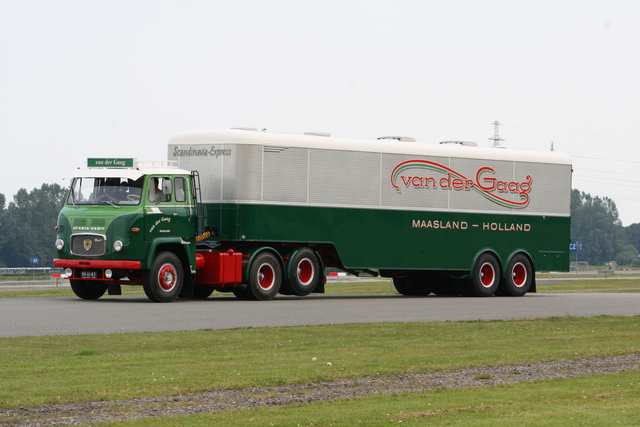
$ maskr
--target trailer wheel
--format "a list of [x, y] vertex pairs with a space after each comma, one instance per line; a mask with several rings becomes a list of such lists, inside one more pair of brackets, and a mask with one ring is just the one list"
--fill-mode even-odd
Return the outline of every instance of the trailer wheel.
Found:
[[475, 263], [470, 284], [470, 291], [473, 296], [487, 297], [492, 295], [497, 291], [500, 281], [500, 272], [499, 265], [495, 257], [492, 254], [486, 253], [480, 256]]
[[507, 296], [523, 296], [530, 288], [533, 278], [532, 267], [528, 257], [522, 254], [516, 254], [510, 261], [508, 265], [506, 276], [504, 283], [504, 290]]
[[183, 286], [183, 272], [182, 265], [178, 257], [174, 254], [170, 252], [162, 252], [155, 259], [150, 270], [143, 277], [143, 286], [145, 293], [149, 299], [155, 302], [170, 302], [177, 298]]
[[409, 290], [406, 284], [406, 276], [398, 276], [392, 278], [394, 286], [398, 293], [402, 295], [408, 296], [412, 295], [409, 291]]
[[289, 271], [289, 279], [287, 288], [295, 295], [300, 296], [306, 296], [313, 292], [320, 278], [320, 264], [318, 259], [313, 250], [306, 248], [302, 248], [295, 253], [293, 257], [289, 260], [288, 267]]
[[399, 293], [406, 296], [426, 296], [430, 294], [433, 288], [429, 282], [429, 275], [425, 273], [415, 272], [403, 276], [393, 277], [393, 282], [394, 286]]
[[435, 281], [432, 287], [432, 292], [437, 295], [442, 296], [456, 296], [460, 295], [465, 296], [469, 294], [467, 283], [467, 281], [461, 279], [447, 278], [442, 278], [439, 280]]
[[93, 300], [97, 299], [104, 295], [108, 288], [108, 286], [105, 282], [82, 280], [70, 279], [70, 285], [73, 291], [79, 298]]
[[249, 282], [247, 288], [248, 295], [256, 300], [272, 300], [279, 292], [282, 280], [282, 270], [279, 262], [275, 255], [269, 252], [262, 252], [256, 256], [251, 265], [249, 275]]

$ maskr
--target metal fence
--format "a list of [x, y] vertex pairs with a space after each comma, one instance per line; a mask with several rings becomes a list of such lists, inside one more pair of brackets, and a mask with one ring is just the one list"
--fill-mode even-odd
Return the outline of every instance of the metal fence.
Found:
[[0, 268], [0, 275], [38, 275], [58, 273], [63, 273], [63, 268], [47, 267], [19, 267], [17, 268]]

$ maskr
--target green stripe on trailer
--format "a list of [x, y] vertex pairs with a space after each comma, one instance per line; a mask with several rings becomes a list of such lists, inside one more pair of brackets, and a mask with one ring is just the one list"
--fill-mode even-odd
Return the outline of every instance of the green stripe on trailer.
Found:
[[569, 217], [561, 217], [406, 211], [372, 209], [334, 208], [244, 204], [210, 204], [206, 206], [210, 225], [219, 224], [216, 237], [230, 245], [263, 242], [304, 244], [310, 242], [334, 245], [345, 267], [352, 269], [405, 269], [470, 270], [477, 254], [484, 250], [494, 251], [504, 266], [514, 251], [523, 251], [531, 256], [536, 270], [567, 271], [569, 266]]

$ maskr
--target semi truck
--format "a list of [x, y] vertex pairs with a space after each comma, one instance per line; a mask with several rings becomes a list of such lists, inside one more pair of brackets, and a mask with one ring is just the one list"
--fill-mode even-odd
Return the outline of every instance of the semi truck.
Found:
[[570, 200], [572, 165], [570, 157], [564, 153], [522, 151], [503, 148], [482, 148], [468, 142], [422, 143], [406, 137], [384, 137], [366, 140], [332, 137], [327, 134], [289, 134], [243, 129], [186, 131], [169, 138], [167, 161], [144, 162], [131, 158], [91, 158], [71, 175], [68, 195], [57, 222], [55, 267], [63, 267], [75, 294], [82, 299], [98, 299], [106, 293], [121, 296], [121, 285], [140, 285], [149, 299], [160, 303], [180, 298], [208, 298], [214, 291], [232, 293], [241, 300], [271, 300], [279, 294], [301, 296], [324, 292], [327, 269], [340, 270], [358, 276], [379, 276], [391, 279], [399, 294], [408, 295], [520, 296], [536, 290], [535, 271], [569, 271]]

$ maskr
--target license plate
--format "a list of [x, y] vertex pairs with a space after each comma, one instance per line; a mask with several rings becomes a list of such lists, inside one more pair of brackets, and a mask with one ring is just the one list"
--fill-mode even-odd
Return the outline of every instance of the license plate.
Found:
[[98, 271], [92, 270], [86, 270], [80, 272], [80, 276], [81, 278], [90, 279], [97, 279], [98, 277]]

